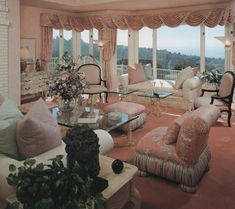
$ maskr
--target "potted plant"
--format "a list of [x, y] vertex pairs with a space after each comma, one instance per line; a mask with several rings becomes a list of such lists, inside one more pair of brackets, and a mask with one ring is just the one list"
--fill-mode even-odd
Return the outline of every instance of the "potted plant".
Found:
[[222, 74], [217, 71], [205, 71], [203, 72], [199, 75], [199, 76], [202, 81], [203, 82], [213, 86], [215, 86], [216, 90], [217, 89], [220, 83], [222, 76]]
[[52, 163], [41, 163], [37, 164], [35, 159], [26, 160], [18, 169], [14, 164], [9, 166], [10, 173], [7, 178], [8, 184], [16, 188], [16, 195], [17, 201], [8, 205], [8, 209], [18, 209], [21, 202], [23, 209], [92, 209], [96, 206], [103, 207], [105, 206], [105, 200], [101, 192], [105, 188], [107, 187], [107, 181], [97, 177], [100, 169], [99, 162], [99, 147], [97, 135], [87, 126], [75, 126], [68, 131], [64, 139], [66, 144], [67, 160], [67, 166], [65, 166], [62, 160], [63, 156], [59, 155], [54, 158], [49, 160]]

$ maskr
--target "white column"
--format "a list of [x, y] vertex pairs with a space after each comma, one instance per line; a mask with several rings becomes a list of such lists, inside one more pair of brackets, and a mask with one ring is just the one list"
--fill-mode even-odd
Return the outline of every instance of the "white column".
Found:
[[59, 32], [59, 38], [60, 36], [59, 43], [59, 58], [62, 58], [64, 51], [64, 36], [63, 29], [60, 29]]
[[134, 57], [135, 55], [134, 59], [135, 63], [139, 63], [139, 32], [138, 31], [134, 31], [134, 50], [133, 48], [134, 52]]
[[[233, 69], [232, 62], [232, 45], [230, 46], [225, 46], [225, 71], [231, 70]], [[233, 29], [232, 24], [226, 24], [225, 27], [225, 35], [226, 39], [230, 40], [228, 39], [233, 36]]]
[[206, 25], [202, 24], [200, 26], [200, 71], [203, 72], [205, 71], [205, 26]]
[[152, 54], [152, 58], [153, 66], [152, 65], [153, 69], [153, 78], [157, 78], [157, 29], [153, 29], [152, 40], [153, 38], [153, 47], [152, 51], [153, 50]]

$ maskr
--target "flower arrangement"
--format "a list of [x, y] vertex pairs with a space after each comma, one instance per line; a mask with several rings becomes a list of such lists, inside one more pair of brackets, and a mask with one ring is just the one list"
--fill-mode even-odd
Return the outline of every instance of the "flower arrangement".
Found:
[[51, 95], [54, 96], [61, 98], [63, 101], [68, 102], [79, 97], [83, 91], [86, 86], [85, 78], [85, 74], [83, 72], [79, 72], [78, 70], [78, 66], [73, 62], [71, 54], [69, 52], [65, 52], [62, 58], [62, 61], [57, 63], [56, 72], [57, 73], [53, 74], [51, 80], [50, 78], [49, 90]]

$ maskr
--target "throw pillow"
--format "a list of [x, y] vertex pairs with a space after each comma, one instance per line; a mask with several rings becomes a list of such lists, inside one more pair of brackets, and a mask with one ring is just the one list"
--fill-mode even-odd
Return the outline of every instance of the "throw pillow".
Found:
[[1, 96], [0, 109], [0, 122], [1, 120], [0, 127], [0, 153], [2, 153], [10, 157], [15, 159], [19, 159], [19, 158], [16, 141], [16, 128], [17, 122], [22, 116], [21, 112], [19, 110], [14, 102], [6, 97]]
[[0, 105], [2, 105], [4, 101], [4, 98], [1, 94], [0, 96]]
[[164, 142], [169, 145], [170, 144], [175, 143], [177, 140], [178, 136], [181, 126], [186, 119], [193, 114], [191, 113], [193, 112], [187, 112], [185, 113], [181, 116], [176, 119], [176, 120], [171, 123], [163, 137]]
[[24, 159], [34, 157], [51, 149], [60, 145], [61, 143], [61, 135], [59, 127], [56, 122], [53, 118], [45, 103], [41, 98], [35, 104], [24, 117], [23, 119], [18, 121], [17, 128], [17, 140], [18, 148], [21, 159]]
[[16, 142], [16, 127], [18, 119], [11, 118], [13, 119], [4, 120], [0, 120], [0, 153], [4, 154], [10, 157], [10, 158], [19, 159], [19, 157]]
[[168, 145], [176, 142], [177, 141], [177, 137], [180, 129], [179, 123], [178, 125], [175, 121], [171, 123], [163, 137], [163, 139], [165, 143], [166, 144]]
[[189, 79], [190, 78], [194, 77], [194, 74], [191, 67], [190, 66], [182, 70], [179, 74], [176, 79], [175, 85], [175, 89], [179, 89], [183, 87], [182, 86], [185, 80]]
[[0, 120], [5, 120], [11, 118], [18, 118], [22, 117], [22, 114], [14, 102], [6, 97], [3, 97], [3, 101], [1, 105], [0, 106]]
[[147, 80], [143, 69], [142, 66], [138, 65], [136, 69], [129, 66], [127, 66], [128, 72], [128, 78], [129, 84], [133, 84], [145, 81]]

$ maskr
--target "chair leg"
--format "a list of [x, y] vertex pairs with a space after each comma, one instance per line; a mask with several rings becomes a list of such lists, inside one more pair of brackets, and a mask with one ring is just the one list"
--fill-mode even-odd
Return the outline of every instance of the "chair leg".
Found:
[[228, 126], [231, 127], [231, 120], [232, 112], [230, 110], [228, 113], [228, 120], [227, 118], [228, 122]]
[[108, 103], [108, 93], [106, 91], [105, 96], [105, 102]]

